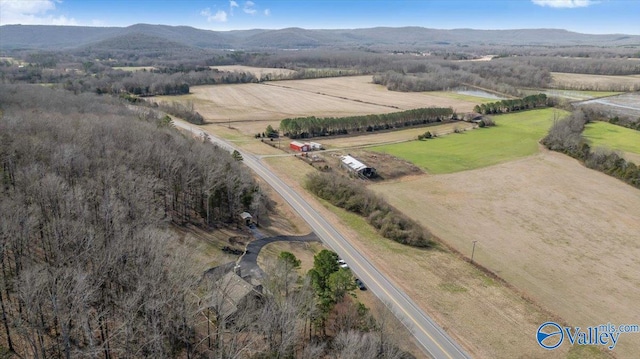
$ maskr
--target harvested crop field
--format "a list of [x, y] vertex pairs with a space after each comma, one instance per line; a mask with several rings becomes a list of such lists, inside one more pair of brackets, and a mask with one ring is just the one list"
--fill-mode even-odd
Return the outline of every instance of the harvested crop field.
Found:
[[264, 68], [247, 66], [239, 65], [226, 65], [222, 66], [209, 66], [213, 69], [217, 69], [220, 71], [237, 72], [241, 73], [243, 72], [250, 73], [261, 79], [267, 75], [271, 77], [289, 76], [296, 72], [296, 71], [288, 69], [278, 68]]
[[320, 117], [339, 117], [396, 112], [408, 109], [427, 107], [452, 107], [459, 112], [467, 112], [484, 99], [472, 102], [467, 95], [463, 101], [450, 93], [404, 93], [388, 91], [384, 87], [370, 83], [371, 76], [357, 76], [336, 78], [266, 82], [258, 84], [211, 85], [191, 87], [191, 94], [182, 96], [156, 96], [153, 101], [193, 103], [194, 107], [208, 122], [229, 125], [246, 135], [251, 135], [264, 131], [268, 124], [278, 129], [281, 120], [287, 118], [313, 116]]
[[[568, 325], [584, 327], [608, 323], [625, 324], [638, 322], [638, 300], [640, 293], [640, 191], [609, 176], [586, 168], [573, 159], [558, 153], [544, 151], [531, 157], [477, 170], [438, 176], [417, 176], [413, 179], [372, 185], [372, 189], [384, 195], [390, 203], [428, 228], [445, 242], [466, 255], [471, 255], [472, 241], [477, 241], [475, 260], [527, 294], [544, 307], [566, 320]], [[622, 334], [614, 353], [621, 358], [631, 358], [640, 351], [639, 334]]]
[[451, 133], [456, 129], [471, 129], [475, 125], [465, 122], [458, 122], [460, 121], [441, 124], [410, 128], [404, 130], [400, 130], [381, 132], [368, 133], [363, 135], [338, 137], [322, 138], [315, 138], [314, 141], [321, 142], [327, 149], [336, 148], [361, 147], [369, 147], [381, 144], [394, 143], [415, 140], [417, 136], [423, 134], [428, 131], [439, 136]]
[[158, 96], [156, 101], [169, 101], [192, 102], [196, 110], [209, 122], [226, 124], [229, 120], [231, 125], [246, 134], [262, 132], [269, 123], [277, 129], [281, 119], [292, 117], [315, 116], [337, 117], [370, 114], [375, 114], [392, 112], [398, 110], [388, 107], [363, 103], [291, 89], [261, 84], [238, 84], [236, 85], [222, 85], [196, 86], [191, 88], [191, 94], [183, 96]]
[[552, 72], [552, 87], [556, 88], [569, 89], [585, 90], [608, 91], [612, 90], [617, 91], [632, 91], [636, 88], [640, 87], [640, 75], [615, 76], [607, 75], [594, 75], [584, 74], [564, 73]]
[[348, 77], [339, 77], [304, 80], [281, 81], [268, 83], [268, 85], [298, 90], [303, 92], [338, 98], [347, 99], [351, 101], [373, 104], [392, 108], [396, 111], [427, 107], [451, 107], [458, 112], [462, 113], [472, 111], [474, 106], [480, 103], [487, 102], [487, 99], [472, 96], [456, 97], [454, 93], [440, 92], [404, 92], [390, 91], [381, 85], [373, 84], [371, 76], [352, 76]]

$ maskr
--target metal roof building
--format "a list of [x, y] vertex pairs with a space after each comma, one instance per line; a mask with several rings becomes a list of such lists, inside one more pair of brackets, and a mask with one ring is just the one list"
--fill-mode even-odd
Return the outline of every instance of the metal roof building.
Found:
[[375, 168], [370, 167], [359, 161], [350, 155], [346, 155], [341, 157], [342, 164], [348, 169], [352, 171], [368, 178], [374, 176], [376, 172]]

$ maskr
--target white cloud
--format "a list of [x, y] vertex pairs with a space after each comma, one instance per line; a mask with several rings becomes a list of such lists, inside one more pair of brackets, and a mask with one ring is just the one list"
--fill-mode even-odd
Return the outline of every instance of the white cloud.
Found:
[[244, 4], [243, 11], [248, 14], [254, 15], [257, 11], [254, 7], [255, 3], [251, 1], [246, 1]]
[[78, 25], [77, 21], [73, 18], [69, 18], [63, 15], [57, 15], [52, 12], [56, 12], [56, 3], [60, 3], [60, 1], [48, 0], [0, 0], [0, 6], [1, 12], [0, 21], [0, 25], [13, 24], [36, 25]]
[[560, 8], [571, 8], [586, 7], [594, 4], [597, 2], [590, 0], [532, 0], [533, 4], [545, 7]]
[[206, 17], [208, 22], [226, 22], [227, 20], [227, 14], [224, 10], [219, 10], [214, 14], [213, 15], [209, 7], [200, 12], [201, 15]]
[[229, 13], [232, 17], [234, 13], [234, 8], [240, 7], [236, 1], [232, 0], [230, 0], [229, 3]]
[[271, 14], [271, 13], [270, 9], [265, 9], [264, 11], [264, 15], [266, 16], [270, 16]]

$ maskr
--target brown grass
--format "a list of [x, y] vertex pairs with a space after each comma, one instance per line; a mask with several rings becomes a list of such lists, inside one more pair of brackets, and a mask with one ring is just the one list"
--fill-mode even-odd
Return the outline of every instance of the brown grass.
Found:
[[[640, 290], [640, 191], [604, 174], [587, 169], [576, 161], [558, 153], [544, 152], [535, 156], [487, 168], [441, 176], [419, 176], [411, 180], [373, 185], [372, 189], [383, 194], [395, 206], [430, 229], [435, 234], [462, 253], [471, 254], [472, 241], [477, 241], [475, 260], [530, 296], [538, 303], [565, 319], [569, 325], [582, 327], [607, 323], [622, 324], [637, 321]], [[631, 357], [640, 351], [640, 340], [632, 334], [626, 334], [614, 351], [621, 357]]]
[[[520, 293], [491, 278], [456, 255], [445, 249], [421, 250], [402, 245], [385, 239], [375, 234], [363, 220], [361, 225], [354, 229], [352, 215], [325, 203], [324, 207], [315, 199], [301, 188], [299, 181], [304, 178], [304, 173], [314, 170], [297, 159], [289, 158], [268, 158], [267, 163], [279, 173], [287, 175], [285, 182], [299, 192], [355, 246], [395, 282], [422, 308], [475, 357], [482, 358], [566, 358], [570, 347], [564, 346], [552, 352], [540, 348], [534, 339], [535, 331], [542, 322], [554, 318], [534, 304], [522, 298]], [[390, 197], [390, 193], [381, 186], [380, 190]]]
[[392, 108], [396, 111], [426, 107], [452, 107], [459, 112], [470, 112], [477, 103], [450, 98], [438, 92], [414, 92], [406, 93], [387, 90], [384, 86], [373, 84], [371, 76], [352, 76], [350, 77], [342, 77], [315, 79], [301, 81], [297, 80], [272, 82], [268, 85], [294, 89], [313, 94], [320, 94], [326, 97], [344, 98], [356, 102], [369, 103]]
[[165, 101], [192, 102], [196, 110], [210, 123], [233, 127], [240, 133], [248, 136], [263, 132], [268, 125], [278, 128], [281, 120], [286, 118], [310, 116], [325, 117], [338, 117], [386, 113], [421, 107], [452, 107], [459, 112], [469, 112], [477, 103], [448, 97], [445, 93], [404, 93], [388, 91], [383, 86], [372, 84], [370, 76], [358, 76], [321, 79], [266, 82], [262, 84], [212, 85], [192, 87], [190, 95], [178, 96], [156, 96], [151, 101]]
[[617, 87], [621, 86], [625, 86], [627, 90], [632, 90], [634, 86], [640, 85], [640, 75], [617, 76], [605, 75], [596, 75], [582, 74], [564, 73], [552, 72], [552, 87], [557, 88], [595, 90], [608, 90], [613, 86]]
[[318, 138], [313, 140], [319, 142], [329, 149], [374, 146], [391, 143], [402, 142], [416, 139], [418, 135], [423, 134], [429, 130], [432, 134], [441, 135], [447, 134], [453, 132], [455, 128], [464, 129], [469, 129], [474, 128], [472, 124], [464, 122], [455, 122], [438, 125], [412, 128], [404, 130], [392, 131], [367, 134], [357, 136], [326, 138], [328, 139]]
[[255, 67], [239, 65], [226, 65], [222, 66], [209, 66], [213, 69], [217, 69], [221, 71], [236, 72], [243, 72], [250, 73], [261, 79], [266, 75], [277, 76], [287, 76], [292, 74], [296, 72], [296, 71], [288, 69], [278, 68], [267, 68]]

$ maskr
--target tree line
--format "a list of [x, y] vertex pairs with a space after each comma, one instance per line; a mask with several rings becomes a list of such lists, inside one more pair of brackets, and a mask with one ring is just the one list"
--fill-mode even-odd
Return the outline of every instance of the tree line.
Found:
[[499, 114], [511, 112], [515, 112], [540, 107], [546, 107], [550, 105], [550, 101], [545, 94], [541, 93], [540, 94], [527, 96], [520, 99], [507, 99], [495, 102], [482, 104], [474, 106], [474, 112], [485, 114]]
[[314, 194], [336, 206], [364, 217], [382, 236], [400, 243], [418, 247], [432, 247], [434, 236], [416, 222], [403, 215], [381, 198], [368, 190], [360, 184], [341, 176], [318, 172], [310, 174], [306, 181], [306, 188]]
[[390, 113], [342, 117], [338, 118], [332, 117], [327, 118], [307, 117], [285, 119], [281, 121], [279, 130], [286, 136], [293, 138], [309, 138], [323, 136], [329, 136], [347, 134], [355, 132], [368, 132], [428, 124], [428, 123], [448, 121], [456, 118], [456, 114], [452, 108], [440, 108], [430, 107]]
[[597, 149], [593, 150], [582, 135], [585, 126], [591, 119], [588, 114], [580, 110], [576, 110], [568, 117], [562, 120], [555, 122], [542, 142], [546, 147], [552, 150], [564, 153], [583, 162], [589, 168], [597, 170], [619, 179], [635, 187], [640, 188], [640, 167], [634, 163], [626, 160], [619, 154], [615, 152], [602, 149]]

